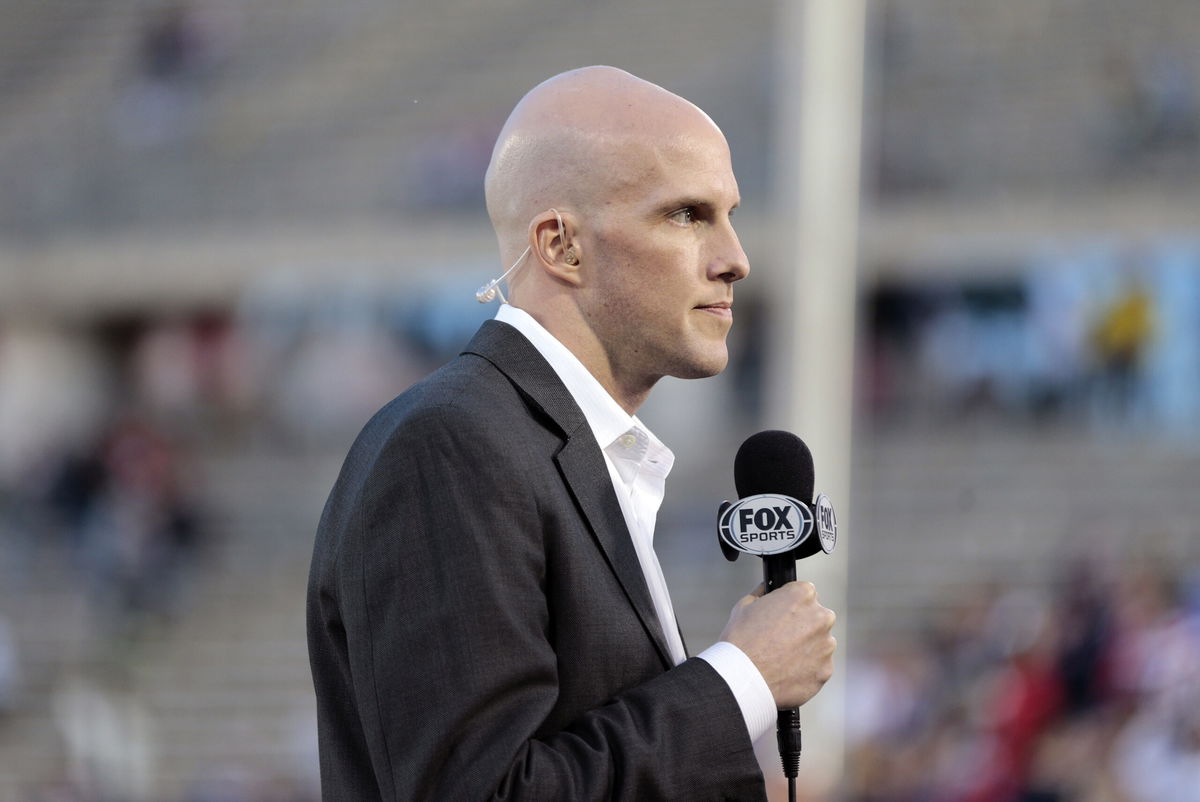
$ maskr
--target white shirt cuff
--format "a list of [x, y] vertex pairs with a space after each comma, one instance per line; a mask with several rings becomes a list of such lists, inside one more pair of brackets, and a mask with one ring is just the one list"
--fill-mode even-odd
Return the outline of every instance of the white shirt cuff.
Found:
[[777, 709], [770, 689], [752, 660], [739, 648], [729, 642], [721, 641], [704, 650], [697, 656], [708, 662], [726, 682], [734, 696], [743, 716], [751, 742], [755, 742], [773, 728], [777, 720]]

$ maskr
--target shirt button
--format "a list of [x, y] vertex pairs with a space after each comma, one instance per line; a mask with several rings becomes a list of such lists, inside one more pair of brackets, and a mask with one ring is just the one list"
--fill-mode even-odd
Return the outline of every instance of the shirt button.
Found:
[[619, 438], [618, 441], [621, 446], [625, 448], [632, 448], [637, 444], [637, 440], [636, 436], [630, 433], [626, 433]]

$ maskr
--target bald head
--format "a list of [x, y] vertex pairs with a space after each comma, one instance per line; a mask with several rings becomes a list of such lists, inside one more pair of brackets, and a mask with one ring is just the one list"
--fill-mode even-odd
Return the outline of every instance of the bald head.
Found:
[[676, 138], [697, 135], [722, 137], [718, 128], [706, 114], [690, 102], [658, 86], [613, 67], [593, 66], [562, 73], [538, 85], [518, 103], [499, 135], [485, 179], [486, 206], [503, 250], [509, 257], [524, 248], [530, 220], [551, 207], [585, 216], [596, 213], [606, 201], [653, 170], [658, 147]]
[[507, 270], [511, 301], [566, 347], [631, 415], [663, 375], [693, 378], [719, 373], [728, 360], [725, 337], [732, 322], [732, 285], [750, 270], [731, 220], [740, 198], [726, 140], [712, 120], [693, 104], [655, 85], [611, 67], [588, 67], [552, 77], [529, 92], [515, 108], [499, 136], [486, 177], [487, 204]]

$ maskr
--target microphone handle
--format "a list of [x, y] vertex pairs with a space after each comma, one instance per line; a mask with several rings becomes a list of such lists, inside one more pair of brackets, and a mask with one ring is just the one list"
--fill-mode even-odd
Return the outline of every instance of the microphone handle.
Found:
[[[777, 739], [784, 776], [789, 779], [789, 794], [793, 793], [792, 781], [797, 777], [801, 750], [801, 728], [798, 708], [778, 710], [777, 719]], [[788, 553], [781, 555], [771, 555], [763, 558], [765, 589], [768, 593], [787, 583], [796, 579], [796, 562], [794, 554]]]
[[765, 592], [769, 593], [777, 589], [781, 586], [796, 579], [796, 560], [794, 555], [790, 553], [770, 555], [763, 558]]

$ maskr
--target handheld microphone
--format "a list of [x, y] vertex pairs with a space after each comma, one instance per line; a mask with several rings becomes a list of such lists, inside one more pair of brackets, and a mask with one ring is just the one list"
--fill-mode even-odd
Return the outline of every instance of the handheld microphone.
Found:
[[828, 496], [819, 493], [812, 502], [815, 473], [811, 452], [799, 437], [786, 431], [768, 430], [753, 435], [742, 444], [735, 457], [734, 475], [739, 502], [722, 502], [718, 517], [718, 540], [725, 557], [733, 562], [741, 552], [764, 558], [764, 577], [768, 592], [795, 578], [795, 561], [820, 552], [829, 553], [835, 549], [837, 537], [836, 515]]
[[[837, 543], [837, 525], [833, 505], [823, 493], [811, 502], [816, 475], [811, 452], [802, 440], [789, 432], [769, 429], [750, 436], [737, 451], [734, 464], [735, 484], [740, 499], [736, 502], [722, 502], [718, 515], [718, 539], [725, 557], [732, 562], [742, 553], [763, 557], [766, 593], [796, 579], [796, 560], [821, 552], [831, 553]], [[798, 707], [778, 712], [777, 736], [784, 774], [788, 778], [790, 799], [794, 799], [801, 747], [801, 732]]]

